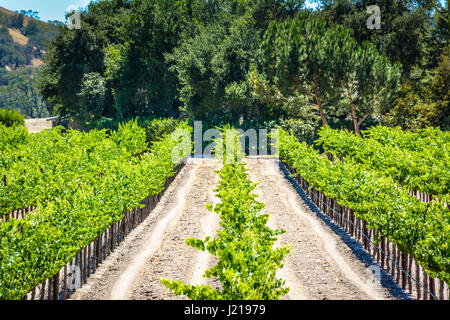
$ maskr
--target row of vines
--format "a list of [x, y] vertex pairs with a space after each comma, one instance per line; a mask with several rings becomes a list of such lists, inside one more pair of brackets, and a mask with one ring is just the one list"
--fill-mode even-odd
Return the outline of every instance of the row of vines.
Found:
[[[402, 251], [410, 254], [426, 271], [430, 276], [449, 283], [450, 277], [450, 212], [444, 204], [437, 202], [424, 203], [411, 196], [407, 190], [397, 187], [399, 177], [394, 174], [382, 174], [376, 170], [369, 170], [366, 160], [358, 156], [364, 153], [369, 158], [369, 153], [376, 157], [378, 152], [386, 156], [386, 163], [394, 165], [390, 160], [388, 152], [380, 151], [381, 147], [368, 149], [365, 141], [358, 141], [345, 132], [336, 132], [325, 128], [321, 133], [321, 142], [327, 141], [325, 147], [328, 151], [333, 146], [343, 146], [337, 153], [342, 155], [345, 150], [352, 150], [345, 153], [350, 157], [345, 162], [329, 160], [312, 147], [298, 141], [295, 137], [284, 131], [280, 131], [280, 156], [304, 178], [311, 186], [325, 194], [329, 198], [337, 200], [339, 205], [353, 210], [356, 216], [366, 222], [368, 227], [375, 230], [382, 236], [387, 238], [398, 246]], [[436, 182], [436, 191], [443, 192], [444, 186]], [[332, 134], [334, 139], [324, 139]], [[405, 160], [400, 158], [398, 162]], [[374, 160], [372, 166], [376, 165]]]
[[428, 136], [421, 138], [416, 134], [415, 139], [411, 138], [412, 134], [401, 135], [392, 129], [388, 132], [380, 126], [367, 131], [364, 137], [359, 137], [350, 132], [341, 130], [335, 130], [325, 127], [320, 132], [320, 137], [316, 143], [322, 145], [327, 152], [343, 157], [348, 162], [353, 162], [368, 170], [378, 171], [393, 178], [397, 185], [411, 191], [419, 191], [439, 199], [446, 198], [450, 191], [450, 159], [448, 145], [444, 138], [440, 139]]
[[[34, 210], [20, 219], [6, 219], [0, 225], [0, 299], [21, 299], [36, 286], [51, 277], [76, 256], [78, 252], [101, 235], [114, 224], [124, 218], [124, 212], [142, 206], [141, 202], [150, 196], [159, 194], [164, 188], [167, 179], [173, 176], [177, 163], [173, 163], [173, 150], [179, 150], [178, 159], [189, 156], [190, 143], [188, 139], [174, 139], [168, 133], [149, 146], [144, 131], [134, 121], [120, 126], [118, 130], [110, 133], [95, 130], [88, 132], [66, 131], [59, 127], [34, 135], [24, 135], [15, 128], [1, 128], [2, 148], [0, 152], [0, 176], [4, 178], [0, 186], [0, 216], [7, 216], [11, 211], [33, 205]], [[177, 126], [190, 136], [192, 129], [184, 123]], [[175, 149], [185, 143], [189, 145]], [[14, 130], [10, 135], [6, 130]]]
[[221, 180], [215, 192], [221, 202], [214, 206], [207, 205], [208, 209], [214, 213], [219, 214], [221, 219], [220, 226], [215, 239], [208, 237], [204, 240], [191, 238], [186, 240], [187, 244], [202, 251], [206, 251], [217, 257], [218, 263], [204, 273], [206, 278], [216, 277], [220, 282], [222, 287], [215, 289], [206, 285], [188, 285], [178, 281], [162, 280], [162, 283], [179, 295], [183, 295], [193, 300], [277, 300], [288, 292], [289, 288], [284, 287], [285, 281], [281, 279], [276, 279], [276, 272], [283, 267], [283, 260], [291, 249], [285, 246], [276, 249], [272, 248], [278, 236], [286, 231], [280, 230], [272, 230], [267, 225], [269, 215], [260, 213], [265, 204], [256, 201], [257, 195], [253, 194], [256, 184], [249, 180], [248, 175], [242, 162], [242, 155], [237, 133], [228, 127], [224, 127], [222, 137], [216, 140], [216, 154], [224, 163], [224, 168], [218, 173]]

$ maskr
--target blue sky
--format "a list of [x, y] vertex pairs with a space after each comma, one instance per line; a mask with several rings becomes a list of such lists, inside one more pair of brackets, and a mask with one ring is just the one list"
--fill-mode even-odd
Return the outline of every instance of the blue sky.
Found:
[[[13, 11], [28, 10], [38, 11], [42, 21], [54, 20], [65, 21], [65, 12], [69, 9], [76, 9], [80, 7], [85, 8], [90, 2], [90, 0], [0, 0], [0, 6], [1, 6]], [[444, 4], [445, 0], [440, 0]]]
[[90, 2], [90, 0], [0, 0], [0, 6], [13, 11], [28, 10], [38, 11], [40, 17], [42, 21], [54, 20], [65, 21], [65, 12], [70, 8], [74, 8], [83, 7], [87, 6]]

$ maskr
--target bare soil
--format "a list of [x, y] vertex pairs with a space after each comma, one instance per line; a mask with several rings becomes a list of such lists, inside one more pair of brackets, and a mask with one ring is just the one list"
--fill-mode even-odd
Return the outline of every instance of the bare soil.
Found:
[[46, 121], [46, 119], [44, 118], [38, 118], [34, 119], [27, 119], [25, 120], [25, 124], [30, 134], [31, 133], [38, 133], [46, 129], [51, 129], [52, 125], [51, 121]]

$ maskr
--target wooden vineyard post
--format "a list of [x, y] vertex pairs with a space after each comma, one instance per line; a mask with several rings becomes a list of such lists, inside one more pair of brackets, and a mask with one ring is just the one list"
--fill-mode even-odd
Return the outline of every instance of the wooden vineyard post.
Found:
[[320, 192], [320, 196], [321, 200], [322, 211], [325, 215], [327, 214], [326, 207], [326, 198], [325, 194], [321, 191], [318, 192]]
[[99, 237], [97, 237], [95, 243], [95, 263], [94, 261], [95, 267], [95, 271], [98, 267], [99, 263], [99, 248], [100, 246], [99, 241], [100, 243]]
[[88, 277], [90, 277], [91, 273], [92, 257], [91, 253], [91, 249], [92, 245], [90, 243], [88, 246]]
[[110, 229], [110, 252], [113, 252], [114, 250], [114, 224], [113, 224]]
[[53, 278], [53, 290], [52, 288], [53, 294], [53, 300], [59, 300], [59, 271]]
[[125, 233], [126, 223], [125, 224], [126, 220], [126, 213], [125, 211], [123, 219], [121, 221], [122, 227], [121, 234], [121, 238], [123, 238], [124, 239], [126, 235]]
[[439, 299], [441, 300], [445, 300], [444, 291], [444, 282], [440, 280], [438, 280], [439, 284]]
[[348, 234], [349, 232], [349, 223], [350, 209], [346, 207], [344, 213], [344, 229]]
[[90, 264], [89, 249], [88, 251], [89, 245], [84, 248], [84, 265], [85, 275], [85, 279], [84, 283], [87, 283], [88, 277], [89, 279], [90, 269]]
[[396, 253], [396, 247], [393, 243], [392, 245], [392, 255], [393, 253], [392, 260], [392, 277], [395, 277], [396, 271], [396, 260], [397, 262]]
[[436, 296], [435, 285], [435, 280], [434, 278], [430, 276], [429, 279], [429, 286], [430, 296], [430, 300], [435, 300], [434, 296]]
[[45, 298], [45, 294], [46, 284], [47, 280], [45, 280], [42, 284], [40, 295], [40, 300], [44, 300]]
[[386, 268], [388, 273], [390, 273], [391, 269], [390, 267], [391, 263], [390, 259], [387, 257], [390, 257], [391, 252], [390, 251], [390, 243], [388, 238], [386, 238]]
[[401, 250], [401, 254], [402, 260], [401, 258], [402, 264], [401, 264], [403, 271], [402, 269], [402, 274], [401, 285], [402, 289], [406, 289], [406, 276], [405, 271], [407, 268], [407, 259], [406, 254], [402, 251]]
[[106, 253], [104, 259], [105, 259], [110, 255], [111, 247], [110, 235], [111, 231], [112, 230], [108, 229], [105, 232], [105, 249]]
[[47, 299], [50, 300], [52, 299], [52, 290], [53, 284], [52, 282], [53, 278], [50, 278], [46, 281], [48, 281], [48, 290]]
[[85, 275], [84, 261], [85, 257], [84, 250], [82, 249], [79, 254], [80, 254], [80, 258], [79, 262], [80, 266], [79, 264], [81, 275], [81, 281], [82, 285], [84, 283]]
[[353, 210], [350, 210], [350, 232], [351, 236], [354, 236], [354, 214]]
[[[408, 256], [408, 267], [407, 269], [409, 274], [412, 275], [412, 260], [413, 260], [411, 255], [409, 253]], [[412, 295], [412, 281], [411, 277], [408, 277], [408, 290]]]
[[103, 234], [101, 234], [98, 239], [99, 239], [98, 251], [97, 262], [97, 268], [102, 261], [103, 259]]
[[334, 211], [335, 209], [335, 205], [336, 201], [333, 199], [329, 199], [331, 200], [330, 203], [331, 208], [330, 213], [330, 217], [333, 222], [335, 217]]
[[419, 283], [420, 283], [420, 267], [417, 262], [418, 261], [415, 261], [416, 279], [417, 283], [416, 284], [416, 288], [417, 300], [420, 300], [421, 294], [421, 287]]
[[[375, 261], [379, 263], [380, 261], [379, 246], [379, 242], [378, 245], [375, 245], [374, 244], [374, 249], [373, 247]], [[373, 231], [373, 238], [374, 238], [373, 242], [376, 244], [376, 241], [374, 241], [378, 238], [378, 234], [376, 230], [374, 228]]]
[[66, 300], [67, 298], [67, 266], [64, 267], [63, 276], [63, 298], [61, 299]]
[[[423, 282], [424, 288], [425, 286], [428, 290], [429, 281], [428, 280], [428, 275], [422, 267], [423, 278]], [[424, 291], [423, 298], [424, 300], [428, 300], [429, 294], [425, 289]]]
[[385, 237], [383, 236], [381, 236], [381, 250], [380, 254], [381, 266], [383, 270], [385, 266], [385, 258], [386, 260], [385, 253]]
[[346, 207], [345, 206], [342, 214], [343, 215], [342, 218], [342, 228], [347, 232], [348, 232], [347, 227], [347, 222], [348, 208]]
[[395, 245], [396, 255], [396, 281], [399, 282], [401, 281], [401, 274], [399, 265], [401, 264], [401, 253], [397, 245]]
[[362, 223], [363, 227], [362, 225], [363, 239], [363, 245], [366, 250], [367, 250], [368, 243], [367, 238], [367, 237], [363, 235], [367, 235], [367, 232], [366, 223], [363, 219], [362, 221]]

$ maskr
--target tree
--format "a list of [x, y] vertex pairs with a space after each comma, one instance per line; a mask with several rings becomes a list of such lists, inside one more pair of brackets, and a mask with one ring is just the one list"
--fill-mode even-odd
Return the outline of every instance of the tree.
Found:
[[0, 69], [0, 108], [4, 108], [18, 111], [27, 118], [40, 118], [49, 116], [50, 114], [47, 106], [40, 95], [38, 91], [36, 77], [38, 69], [26, 68], [21, 68], [21, 69], [10, 71]]
[[[181, 0], [143, 1], [112, 0], [91, 3], [87, 11], [82, 13], [82, 30], [61, 29], [60, 34], [49, 50], [46, 67], [41, 77], [41, 90], [46, 99], [59, 114], [76, 116], [83, 109], [78, 99], [84, 75], [98, 72], [105, 80], [105, 107], [98, 117], [105, 116], [117, 118], [137, 116], [178, 116], [180, 111], [188, 110], [186, 114], [203, 114], [205, 104], [209, 103], [213, 114], [222, 109], [233, 117], [248, 116], [261, 106], [252, 96], [247, 77], [249, 66], [258, 53], [260, 39], [271, 19], [282, 19], [291, 16], [302, 7], [304, 0], [211, 0]], [[191, 71], [199, 64], [205, 69], [202, 80]], [[199, 54], [198, 62], [192, 52]], [[189, 81], [187, 73], [192, 75]]]
[[85, 73], [83, 76], [81, 88], [77, 95], [80, 100], [80, 108], [78, 118], [88, 122], [91, 119], [96, 117], [96, 115], [103, 113], [105, 106], [106, 98], [106, 94], [105, 79], [98, 73]]
[[[51, 45], [45, 58], [46, 64], [39, 77], [39, 88], [42, 95], [49, 104], [51, 109], [56, 115], [63, 116], [84, 117], [86, 107], [78, 94], [82, 91], [86, 75], [95, 73], [103, 76], [106, 70], [105, 61], [105, 48], [110, 45], [125, 41], [122, 37], [122, 27], [130, 6], [127, 1], [122, 0], [102, 1], [94, 4], [89, 4], [89, 12], [82, 12], [82, 30], [72, 30], [61, 27], [58, 35]], [[110, 84], [105, 82], [105, 107], [101, 109], [104, 115], [117, 115], [113, 107]], [[102, 115], [96, 113], [97, 117]]]
[[398, 97], [395, 101], [394, 108], [384, 115], [385, 123], [390, 126], [400, 126], [405, 130], [415, 130], [431, 126], [438, 126], [445, 130], [450, 129], [450, 98], [449, 94], [450, 72], [450, 60], [445, 51], [441, 56], [440, 62], [438, 66], [429, 77], [424, 77], [418, 85], [416, 81], [408, 79], [402, 79], [402, 85]]
[[31, 10], [20, 10], [19, 14], [38, 20], [40, 20], [39, 13], [39, 12]]
[[330, 59], [328, 64], [330, 67], [328, 75], [328, 80], [336, 89], [341, 95], [340, 100], [342, 100], [342, 96], [347, 96], [351, 111], [351, 116], [354, 126], [355, 133], [359, 135], [361, 124], [371, 115], [375, 112], [377, 102], [380, 109], [386, 109], [391, 103], [395, 93], [400, 75], [400, 65], [391, 65], [388, 58], [379, 53], [374, 44], [365, 41], [361, 47], [352, 36], [351, 31], [344, 27], [336, 26], [328, 31], [323, 39], [325, 56]]
[[258, 48], [259, 36], [254, 31], [251, 19], [247, 15], [235, 19], [229, 28], [219, 23], [201, 28], [199, 35], [184, 42], [170, 54], [166, 56], [168, 62], [172, 64], [171, 70], [176, 74], [180, 84], [180, 99], [184, 104], [182, 111], [187, 115], [195, 118], [209, 116], [216, 113], [222, 114], [229, 119], [237, 119], [242, 116], [247, 117], [247, 109], [250, 104], [250, 91], [247, 82], [247, 70], [249, 70], [250, 64], [256, 57], [256, 52]]
[[[420, 65], [425, 56], [424, 47], [424, 36], [427, 30], [427, 26], [432, 25], [432, 15], [434, 11], [438, 6], [440, 0], [425, 0], [421, 1], [411, 0], [317, 0], [321, 5], [320, 16], [326, 19], [330, 25], [339, 24], [353, 30], [354, 37], [361, 46], [366, 40], [374, 43], [378, 50], [389, 58], [393, 62], [400, 62], [402, 65], [402, 70], [404, 77], [408, 75], [414, 65]], [[367, 20], [369, 16], [366, 8], [371, 5], [377, 5], [381, 11], [381, 29], [367, 29]]]
[[[324, 58], [321, 49], [321, 40], [326, 31], [326, 25], [325, 20], [315, 18], [307, 12], [301, 12], [293, 19], [288, 19], [283, 22], [274, 21], [269, 26], [262, 45], [262, 70], [269, 80], [269, 86], [261, 92], [255, 91], [258, 96], [266, 95], [270, 97], [278, 96], [274, 100], [286, 100], [285, 96], [297, 96], [305, 95], [314, 99], [324, 126], [328, 125], [323, 105], [331, 88], [328, 83], [327, 78], [329, 59]], [[252, 77], [254, 88], [265, 88], [258, 86], [258, 78], [254, 73]]]
[[391, 103], [395, 92], [400, 74], [400, 66], [391, 64], [388, 58], [380, 54], [373, 44], [367, 42], [360, 46], [349, 29], [338, 25], [327, 26], [326, 21], [307, 13], [302, 13], [293, 19], [289, 19], [284, 22], [274, 22], [268, 28], [262, 48], [263, 54], [263, 72], [269, 81], [265, 83], [253, 73], [251, 77], [255, 92], [258, 96], [266, 101], [290, 101], [288, 97], [302, 96], [313, 99], [321, 117], [323, 126], [328, 126], [326, 114], [337, 112], [336, 108], [345, 109], [345, 98], [350, 106], [351, 119], [354, 125], [355, 133], [359, 134], [359, 127], [376, 109], [381, 110]]
[[14, 14], [9, 17], [9, 20], [8, 27], [17, 29], [21, 30], [23, 28], [24, 22], [24, 16], [20, 14]]

